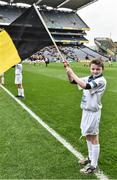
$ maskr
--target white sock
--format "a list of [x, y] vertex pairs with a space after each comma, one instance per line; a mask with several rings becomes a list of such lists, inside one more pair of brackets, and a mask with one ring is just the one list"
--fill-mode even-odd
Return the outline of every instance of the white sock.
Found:
[[86, 143], [87, 141], [88, 154], [89, 159], [92, 160], [92, 143], [91, 142], [87, 140]]
[[24, 89], [22, 87], [21, 92], [21, 96], [25, 97], [24, 96]]
[[91, 165], [95, 167], [96, 168], [98, 164], [99, 155], [100, 151], [100, 144], [95, 144], [97, 145], [92, 144], [92, 154]]
[[21, 90], [22, 89], [18, 88], [18, 96], [21, 96]]

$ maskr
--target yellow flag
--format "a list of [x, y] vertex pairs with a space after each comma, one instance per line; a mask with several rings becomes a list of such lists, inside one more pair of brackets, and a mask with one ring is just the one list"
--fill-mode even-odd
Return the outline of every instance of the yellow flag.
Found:
[[6, 71], [13, 66], [19, 63], [21, 60], [16, 48], [12, 40], [8, 34], [5, 30], [0, 29], [0, 73], [2, 73]]

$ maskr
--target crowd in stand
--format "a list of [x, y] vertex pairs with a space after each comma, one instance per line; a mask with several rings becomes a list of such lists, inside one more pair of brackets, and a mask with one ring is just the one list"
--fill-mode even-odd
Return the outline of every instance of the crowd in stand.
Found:
[[[93, 57], [91, 57], [88, 53], [87, 55], [87, 52], [82, 51], [81, 49], [76, 46], [75, 47], [69, 46], [58, 46], [58, 48], [60, 52], [60, 53], [59, 53], [55, 47], [56, 46], [50, 46], [46, 47], [42, 49], [34, 54], [29, 58], [29, 61], [34, 63], [34, 64], [42, 62], [40, 63], [46, 63], [47, 61], [50, 62], [61, 62], [63, 59], [69, 61], [74, 61], [79, 62], [81, 59], [81, 61], [85, 61], [87, 62], [91, 60], [96, 57], [91, 56]], [[60, 54], [61, 53], [61, 54], [63, 58], [62, 60]], [[108, 60], [107, 58], [106, 62]], [[101, 56], [100, 57], [101, 59]]]
[[[40, 51], [39, 51], [31, 56], [29, 59], [30, 61], [35, 63], [38, 62], [42, 62], [42, 63], [46, 61], [48, 59], [49, 62], [58, 62], [62, 61], [61, 58], [60, 54], [59, 53], [55, 47], [53, 46], [49, 46], [44, 48]], [[69, 61], [79, 61], [79, 57], [78, 56], [75, 52], [73, 47], [67, 46], [58, 46], [59, 49], [64, 59], [68, 60]]]
[[[66, 46], [58, 46], [58, 48], [63, 58], [62, 60], [61, 57], [59, 53], [55, 47], [56, 46], [49, 46], [47, 47], [46, 47], [32, 55], [28, 60], [29, 61], [35, 65], [37, 63], [45, 63], [46, 65], [47, 66], [49, 62], [62, 62], [63, 60], [63, 59], [71, 62], [74, 61], [78, 62], [80, 61], [84, 62], [84, 66], [88, 66], [89, 62], [90, 61], [96, 57], [92, 57], [88, 54], [81, 51], [78, 47]], [[109, 66], [113, 65], [112, 64], [112, 60], [113, 62], [112, 56], [108, 56], [107, 60], [105, 60], [109, 62]], [[100, 59], [102, 58], [100, 55]]]

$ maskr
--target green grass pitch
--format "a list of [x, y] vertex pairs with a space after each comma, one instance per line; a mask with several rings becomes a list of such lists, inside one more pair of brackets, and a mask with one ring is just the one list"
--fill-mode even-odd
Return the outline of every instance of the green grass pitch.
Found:
[[[78, 160], [53, 137], [37, 122], [0, 88], [0, 165], [0, 179], [92, 179], [97, 178], [93, 175], [89, 176], [84, 176], [79, 173], [80, 168], [77, 162]], [[73, 85], [69, 83], [62, 63], [50, 63], [48, 67], [43, 64], [34, 66], [34, 65], [23, 63], [23, 83], [25, 91], [25, 99], [22, 100], [30, 109], [38, 115], [51, 127], [75, 147], [79, 151], [85, 156], [87, 155], [85, 140], [79, 140], [80, 134], [80, 124], [81, 114], [80, 103], [82, 92], [78, 90], [77, 86]], [[111, 179], [117, 179], [117, 173], [116, 171], [117, 167], [117, 124], [117, 63], [114, 63], [110, 68], [106, 62], [104, 74], [107, 80], [107, 88], [102, 101], [103, 104], [102, 117], [100, 125], [100, 138], [101, 150], [99, 164], [100, 169]], [[14, 68], [12, 68], [5, 73], [5, 87], [15, 95], [17, 95], [17, 90], [14, 81]], [[71, 65], [75, 72], [80, 76], [84, 76], [89, 74], [89, 70], [88, 67], [84, 67], [82, 63], [73, 63]]]

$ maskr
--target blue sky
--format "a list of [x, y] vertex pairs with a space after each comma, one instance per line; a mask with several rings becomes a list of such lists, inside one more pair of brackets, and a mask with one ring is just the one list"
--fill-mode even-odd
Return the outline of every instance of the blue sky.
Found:
[[94, 38], [97, 37], [111, 37], [113, 41], [117, 41], [117, 0], [98, 0], [98, 1], [78, 11], [78, 15], [83, 19], [90, 28], [91, 30], [88, 32], [86, 33], [89, 34], [85, 37], [89, 40], [89, 44], [86, 45], [91, 46], [95, 45], [94, 44]]

